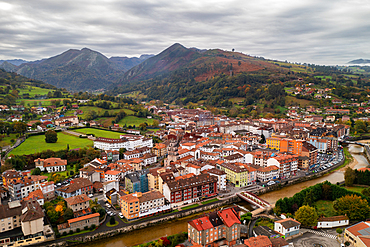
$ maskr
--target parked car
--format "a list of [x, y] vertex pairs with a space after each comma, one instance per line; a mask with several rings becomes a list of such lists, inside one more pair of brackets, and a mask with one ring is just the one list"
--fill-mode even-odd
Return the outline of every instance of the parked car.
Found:
[[89, 194], [88, 197], [92, 198], [93, 196], [93, 194]]
[[269, 186], [274, 185], [276, 183], [274, 181], [270, 181], [266, 184]]

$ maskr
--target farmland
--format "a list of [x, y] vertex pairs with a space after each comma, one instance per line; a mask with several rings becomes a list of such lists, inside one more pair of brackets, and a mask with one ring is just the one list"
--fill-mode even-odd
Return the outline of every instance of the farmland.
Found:
[[25, 86], [25, 88], [22, 88], [18, 89], [19, 93], [19, 95], [28, 94], [29, 94], [29, 97], [35, 97], [37, 95], [45, 95], [49, 93], [47, 92], [53, 92], [54, 90], [47, 89], [33, 86]]
[[25, 155], [43, 151], [48, 150], [56, 151], [66, 149], [68, 143], [70, 149], [82, 148], [87, 147], [93, 147], [93, 142], [86, 138], [81, 138], [74, 136], [68, 135], [62, 132], [58, 132], [58, 141], [55, 143], [45, 143], [45, 136], [43, 135], [32, 136], [28, 138], [19, 146], [13, 150], [12, 150], [10, 154], [19, 155]]
[[96, 129], [92, 128], [84, 128], [80, 129], [76, 129], [72, 131], [77, 132], [83, 134], [92, 134], [96, 137], [114, 138], [117, 139], [121, 137], [119, 136], [124, 134], [122, 133], [105, 130]]
[[134, 126], [132, 125], [138, 126], [142, 123], [148, 123], [148, 125], [152, 125], [154, 120], [154, 119], [141, 118], [134, 116], [127, 116], [118, 122], [119, 126], [124, 126], [126, 123], [126, 126]]

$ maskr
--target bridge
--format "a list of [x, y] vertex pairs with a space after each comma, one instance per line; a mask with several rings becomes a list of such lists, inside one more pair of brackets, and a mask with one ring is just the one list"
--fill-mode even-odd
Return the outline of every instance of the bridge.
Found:
[[254, 205], [262, 209], [266, 209], [272, 206], [269, 203], [250, 192], [245, 191], [243, 192], [237, 193], [237, 196], [253, 205]]

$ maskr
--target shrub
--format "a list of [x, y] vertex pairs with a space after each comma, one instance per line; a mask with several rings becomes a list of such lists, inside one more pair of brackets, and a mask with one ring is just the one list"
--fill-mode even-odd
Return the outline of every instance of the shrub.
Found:
[[70, 229], [69, 234], [73, 234], [74, 232], [75, 231], [71, 230]]
[[64, 231], [62, 235], [64, 236], [68, 235], [67, 234], [66, 230], [65, 233]]
[[76, 231], [78, 233], [81, 231], [80, 228], [77, 228]]
[[110, 220], [109, 224], [110, 223], [112, 225], [113, 225], [117, 222], [116, 221], [114, 217], [111, 217]]
[[341, 228], [337, 228], [336, 231], [338, 234], [342, 234], [343, 230]]
[[59, 238], [61, 235], [58, 231], [56, 234], [56, 238]]
[[86, 226], [85, 225], [84, 230], [88, 230], [88, 228], [90, 227]]
[[96, 228], [96, 226], [97, 225], [93, 224], [90, 226], [90, 230], [92, 230]]

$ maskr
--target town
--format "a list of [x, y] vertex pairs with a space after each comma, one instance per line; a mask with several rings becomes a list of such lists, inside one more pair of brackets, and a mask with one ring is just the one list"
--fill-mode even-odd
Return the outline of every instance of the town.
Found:
[[[131, 129], [114, 124], [107, 129], [94, 121], [81, 121], [76, 115], [63, 117], [62, 113], [43, 115], [34, 129], [35, 121], [29, 123], [26, 132], [29, 136], [13, 146], [4, 148], [3, 154], [10, 153], [2, 167], [7, 168], [16, 157], [12, 153], [26, 144], [29, 139], [41, 135], [46, 137], [66, 133], [74, 138], [91, 140], [94, 148], [86, 160], [88, 150], [79, 148], [64, 150], [62, 156], [57, 152], [42, 151], [21, 170], [13, 169], [2, 170], [1, 211], [2, 229], [0, 243], [9, 246], [19, 246], [60, 240], [69, 236], [89, 234], [100, 228], [119, 227], [119, 222], [126, 224], [146, 219], [158, 218], [206, 205], [211, 205], [232, 198], [240, 198], [257, 208], [249, 216], [238, 207], [231, 207], [210, 213], [188, 222], [188, 241], [191, 246], [213, 246], [245, 244], [245, 246], [289, 246], [288, 240], [302, 234], [301, 223], [285, 212], [278, 212], [277, 207], [256, 196], [268, 189], [278, 189], [292, 181], [322, 174], [344, 163], [345, 157], [341, 143], [345, 143], [350, 134], [350, 126], [333, 122], [333, 118], [308, 115], [304, 118], [299, 116], [292, 110], [287, 113], [290, 118], [282, 119], [269, 118], [249, 119], [238, 119], [213, 114], [209, 110], [160, 107], [146, 103], [143, 108], [162, 119], [153, 127]], [[270, 212], [274, 208], [274, 229], [259, 227], [245, 232], [247, 215], [253, 219], [259, 215]], [[318, 228], [336, 228], [349, 226], [349, 218], [345, 215], [315, 219]], [[343, 242], [365, 241], [367, 235], [349, 227], [345, 230]], [[78, 165], [69, 153], [85, 151], [84, 163]], [[87, 102], [80, 101], [70, 105], [78, 115], [79, 105]], [[15, 106], [20, 112], [23, 106]], [[363, 229], [369, 228], [365, 221]], [[340, 239], [332, 234], [333, 239]]]

